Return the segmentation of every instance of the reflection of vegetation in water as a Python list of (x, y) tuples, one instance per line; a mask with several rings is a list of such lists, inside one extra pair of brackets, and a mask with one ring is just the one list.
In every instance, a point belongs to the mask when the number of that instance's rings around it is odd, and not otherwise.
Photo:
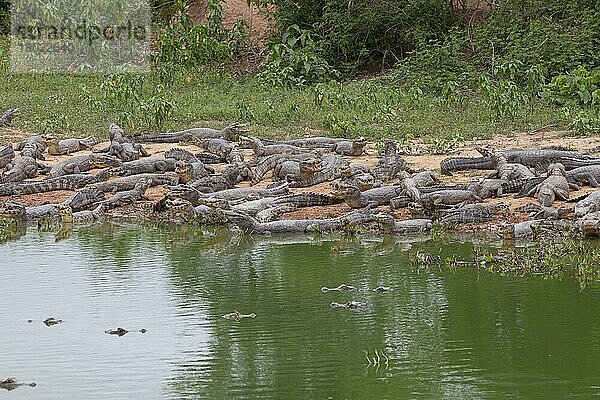
[(25, 234), (26, 228), (25, 224), (17, 220), (9, 218), (0, 218), (0, 243), (18, 239)]
[(466, 256), (454, 254), (443, 257), (440, 253), (436, 254), (420, 251), (412, 252), (410, 258), (411, 265), (420, 271), (433, 267), (441, 268), (442, 266), (454, 268), (459, 267), (473, 267), (494, 273), (522, 275), (542, 275), (546, 277), (562, 277), (565, 273), (578, 279), (583, 290), (588, 283), (600, 281), (600, 249), (587, 241), (581, 241), (564, 240), (564, 241), (547, 243), (537, 242), (532, 247), (510, 247), (494, 251), (481, 247), (473, 247), (472, 252)]

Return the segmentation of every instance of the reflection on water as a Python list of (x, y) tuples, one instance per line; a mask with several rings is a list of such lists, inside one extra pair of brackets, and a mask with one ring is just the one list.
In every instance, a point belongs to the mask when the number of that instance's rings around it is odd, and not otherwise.
[[(76, 230), (70, 237), (56, 243), (53, 234), (32, 230), (19, 240), (1, 245), (3, 258), (0, 307), (5, 310), (0, 332), (4, 344), (0, 348), (0, 378), (13, 376), (39, 385), (0, 393), (0, 398), (87, 399), (165, 398), (169, 399), (270, 398), (520, 398), (587, 398), (600, 394), (597, 378), (600, 374), (600, 307), (599, 288), (593, 285), (580, 292), (577, 281), (492, 275), (469, 269), (418, 269), (411, 267), (406, 252), (413, 248), (463, 254), (473, 251), (468, 244), (433, 242), (417, 243), (393, 237), (315, 241), (308, 237), (234, 237), (226, 231), (184, 227), (174, 228), (109, 224)], [(369, 304), (365, 310), (332, 309), (328, 303), (353, 300)], [(320, 292), (322, 286), (334, 287), (344, 282), (362, 289), (356, 292)], [(148, 329), (146, 334), (131, 333), (121, 337), (104, 334), (105, 330), (119, 327), (131, 330)], [(234, 310), (258, 315), (255, 319), (227, 320), (220, 316)], [(368, 365), (366, 355), (373, 357), (376, 351), (387, 355), (388, 364)], [(41, 321), (52, 315), (66, 322), (47, 328)], [(390, 293), (375, 293), (369, 290), (381, 285), (397, 289)]]

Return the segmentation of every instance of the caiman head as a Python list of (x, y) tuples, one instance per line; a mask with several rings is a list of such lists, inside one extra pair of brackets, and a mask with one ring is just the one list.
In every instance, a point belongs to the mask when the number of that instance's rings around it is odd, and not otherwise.
[(194, 216), (194, 208), (191, 202), (187, 200), (179, 198), (174, 198), (172, 199), (166, 199), (166, 210), (177, 215), (178, 214), (185, 219)]
[(124, 136), (124, 130), (118, 125), (114, 123), (110, 123), (108, 129), (110, 142), (117, 141), (122, 141), (122, 140)]
[(25, 215), (25, 207), (19, 203), (9, 202), (0, 202), (0, 218), (22, 219)]
[(554, 191), (550, 188), (546, 187), (541, 187), (538, 192), (537, 197), (538, 201), (544, 206), (548, 207), (551, 206), (554, 201), (556, 196)]
[(114, 167), (122, 166), (122, 162), (116, 157), (108, 154), (98, 153), (93, 153), (89, 155), (91, 163), (97, 168)]
[(143, 189), (144, 191), (151, 187), (153, 183), (153, 181), (150, 177), (150, 179), (143, 179), (139, 181), (135, 184), (135, 189)]
[(596, 237), (600, 236), (600, 212), (592, 212), (594, 213), (588, 214), (579, 220), (580, 228), (584, 235), (590, 237)]
[(353, 185), (345, 185), (341, 184), (343, 185), (339, 185), (337, 189), (333, 194), (338, 197), (345, 199), (351, 199), (360, 197), (360, 192), (359, 188)]
[(73, 223), (73, 212), (71, 207), (67, 205), (63, 204), (60, 204), (56, 205), (55, 209), (62, 223), (69, 224)]
[(477, 146), (476, 149), (482, 156), (486, 157), (490, 157), (495, 154), (495, 150), (491, 147), (487, 146)]
[(393, 141), (387, 140), (384, 144), (382, 149), (381, 150), (381, 156), (392, 156), (397, 154), (398, 150), (396, 143)]
[(238, 135), (241, 133), (245, 133), (250, 131), (250, 130), (247, 123), (245, 124), (239, 123), (235, 123), (231, 125), (230, 125), (222, 130), (223, 137), (227, 140), (232, 140), (234, 135)]
[(300, 174), (303, 178), (307, 178), (322, 170), (323, 169), (319, 166), (320, 162), (317, 160), (303, 160), (299, 162)]
[(238, 147), (240, 148), (253, 149), (256, 147), (257, 141), (259, 144), (260, 140), (258, 139), (253, 137), (249, 137), (241, 135), (238, 138)]
[(353, 140), (353, 147), (362, 149), (363, 148), (367, 145), (368, 141), (369, 140), (365, 137), (360, 137), (358, 138)]
[(566, 172), (566, 170), (563, 164), (559, 163), (554, 163), (549, 165), (547, 170), (548, 172), (548, 176), (553, 175), (560, 175), (565, 176)]
[(175, 172), (179, 177), (180, 178), (180, 182), (185, 184), (191, 180), (193, 176), (193, 166), (190, 162), (184, 161), (177, 161), (174, 166), (175, 166)]
[[(16, 116), (20, 114), (20, 110), (19, 108), (15, 108), (13, 109), (8, 109), (4, 114), (0, 114), (0, 117), (3, 117), (4, 121), (3, 122), (7, 125), (11, 125), (12, 121)], [(2, 124), (2, 122), (0, 122), (0, 127)]]

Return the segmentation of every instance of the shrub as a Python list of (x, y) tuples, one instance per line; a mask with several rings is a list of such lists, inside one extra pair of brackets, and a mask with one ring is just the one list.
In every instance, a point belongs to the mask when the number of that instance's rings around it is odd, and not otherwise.
[(10, 2), (7, 0), (0, 0), (0, 35), (5, 35), (9, 34), (10, 30)]
[(272, 0), (277, 6), (276, 18), (281, 38), (290, 26), (297, 25), (299, 29), (309, 31), (319, 36), (324, 58), (329, 64), (347, 74), (351, 74), (360, 68), (379, 68), (393, 65), (411, 51), (421, 47), (433, 39), (441, 39), (444, 35), (457, 21), (449, 1), (435, 0), (355, 0), (351, 1), (343, 0)]
[(273, 85), (285, 86), (288, 85), (300, 85), (322, 81), (330, 77), (338, 75), (337, 73), (322, 56), (320, 47), (317, 44), (309, 31), (300, 29), (296, 24), (288, 27), (286, 31), (283, 35), (280, 42), (272, 45), (266, 66), (265, 71), (260, 74), (262, 80)]
[(221, 21), (223, 12), (220, 0), (209, 0), (207, 5), (209, 12), (207, 24), (194, 24), (183, 0), (178, 0), (176, 17), (160, 34), (158, 38), (158, 52), (156, 56), (157, 61), (161, 63), (169, 63), (186, 68), (192, 68), (203, 65), (218, 64), (230, 59), (235, 53), (244, 47), (247, 39), (247, 33), (244, 23), (239, 23), (231, 30), (225, 29)]

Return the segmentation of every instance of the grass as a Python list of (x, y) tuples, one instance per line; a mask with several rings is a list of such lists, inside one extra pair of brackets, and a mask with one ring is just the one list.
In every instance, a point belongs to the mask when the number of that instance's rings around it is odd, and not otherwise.
[[(157, 92), (158, 80), (154, 72), (143, 77), (142, 97), (156, 96), (173, 104), (173, 112), (165, 120), (160, 130), (177, 130), (200, 125), (215, 127), (222, 127), (233, 122), (251, 122), (253, 135), (275, 138), (295, 137), (309, 135), (326, 135), (356, 137), (364, 135), (374, 139), (390, 138), (401, 141), (421, 138), (430, 144), (433, 150), (442, 152), (463, 141), (476, 138), (487, 138), (496, 133), (508, 133), (521, 130), (532, 130), (551, 125), (556, 129), (566, 128), (569, 122), (560, 110), (540, 100), (523, 109), (514, 118), (494, 119), (488, 107), (478, 94), (460, 93), (449, 103), (438, 95), (421, 92), (416, 86), (405, 85), (400, 87), (381, 77), (341, 83), (333, 82), (297, 88), (277, 88), (264, 85), (255, 77), (234, 78), (227, 72), (212, 71), (193, 74), (174, 74), (173, 85)], [(17, 107), (22, 111), (16, 123), (18, 130), (30, 133), (52, 133), (58, 136), (77, 136), (93, 134), (107, 136), (107, 127), (110, 122), (125, 123), (122, 112), (132, 106), (106, 100), (106, 90), (101, 87), (108, 77), (100, 75), (86, 75), (82, 76), (29, 74), (17, 75), (9, 73), (7, 39), (0, 39), (0, 110)], [(137, 110), (137, 117), (126, 129), (130, 131), (159, 131), (145, 110)]]

